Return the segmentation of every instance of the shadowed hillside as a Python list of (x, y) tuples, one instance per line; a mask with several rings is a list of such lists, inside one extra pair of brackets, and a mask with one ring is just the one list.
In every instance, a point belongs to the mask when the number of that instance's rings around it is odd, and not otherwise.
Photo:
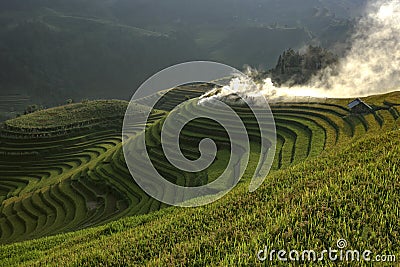
[(339, 48), (338, 44), (344, 43), (349, 36), (355, 21), (354, 16), (360, 14), (365, 1), (341, 1), (335, 4), (328, 1), (309, 0), (300, 4), (296, 0), (279, 1), (273, 0), (264, 2), (256, 0), (246, 1), (229, 0), (219, 1), (191, 1), (174, 0), (165, 2), (161, 1), (124, 0), (110, 1), (76, 1), (21, 0), (0, 3), (0, 53), (0, 87), (1, 91), (16, 92), (28, 96), (33, 104), (48, 106), (55, 106), (64, 103), (66, 99), (72, 99), (77, 102), (83, 99), (129, 99), (134, 90), (149, 76), (166, 67), (182, 62), (196, 60), (210, 60), (228, 64), (240, 69), (246, 64), (269, 69), (273, 66), (282, 50), (291, 48), (299, 49), (308, 44), (320, 44), (328, 48)]

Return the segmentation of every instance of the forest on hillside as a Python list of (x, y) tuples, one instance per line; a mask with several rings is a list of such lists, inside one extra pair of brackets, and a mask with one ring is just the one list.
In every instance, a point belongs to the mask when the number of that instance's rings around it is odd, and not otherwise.
[(322, 46), (340, 54), (366, 1), (342, 1), (335, 3), (328, 1), (307, 0), (301, 4), (293, 0), (253, 0), (244, 2), (236, 0), (210, 1), (186, 1), (178, 0), (168, 1), (148, 0), (84, 1), (79, 0), (67, 1), (29, 0), (0, 2), (0, 55), (0, 91), (18, 93), (29, 97), (33, 104), (48, 106), (63, 104), (68, 99), (79, 101), (86, 98), (93, 99), (111, 98), (122, 99), (129, 99), (136, 88), (154, 73), (174, 64), (195, 60), (209, 60), (224, 63), (240, 69), (246, 64), (265, 70), (274, 67), (279, 56), (285, 48), (300, 49), (310, 44)]

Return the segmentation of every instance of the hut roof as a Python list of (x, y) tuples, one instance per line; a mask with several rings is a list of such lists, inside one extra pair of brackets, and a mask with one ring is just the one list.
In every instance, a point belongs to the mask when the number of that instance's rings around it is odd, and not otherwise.
[(372, 107), (370, 106), (359, 98), (358, 98), (354, 100), (348, 104), (348, 106), (351, 110), (352, 109), (357, 106), (361, 104), (366, 106), (368, 108), (372, 110)]

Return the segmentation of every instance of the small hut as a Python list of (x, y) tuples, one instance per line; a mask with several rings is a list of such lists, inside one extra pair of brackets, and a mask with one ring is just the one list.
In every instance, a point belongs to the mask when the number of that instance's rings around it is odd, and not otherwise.
[(373, 111), (373, 108), (359, 98), (357, 98), (348, 104), (348, 108), (350, 109), (351, 113), (359, 114), (370, 113)]

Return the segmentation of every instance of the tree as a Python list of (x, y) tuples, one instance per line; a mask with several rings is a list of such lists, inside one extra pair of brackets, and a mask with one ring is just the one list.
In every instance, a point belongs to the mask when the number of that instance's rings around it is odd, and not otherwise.
[(336, 55), (327, 50), (320, 47), (309, 46), (306, 51), (302, 54), (292, 49), (285, 50), (279, 57), (277, 64), (274, 69), (269, 71), (271, 77), (274, 83), (278, 85), (283, 84), (293, 85), (296, 84), (304, 84), (314, 75), (320, 70), (337, 63), (338, 59)]
[(25, 115), (38, 111), (43, 109), (43, 106), (40, 106), (36, 104), (32, 104), (34, 105), (30, 105), (25, 108), (24, 115)]

